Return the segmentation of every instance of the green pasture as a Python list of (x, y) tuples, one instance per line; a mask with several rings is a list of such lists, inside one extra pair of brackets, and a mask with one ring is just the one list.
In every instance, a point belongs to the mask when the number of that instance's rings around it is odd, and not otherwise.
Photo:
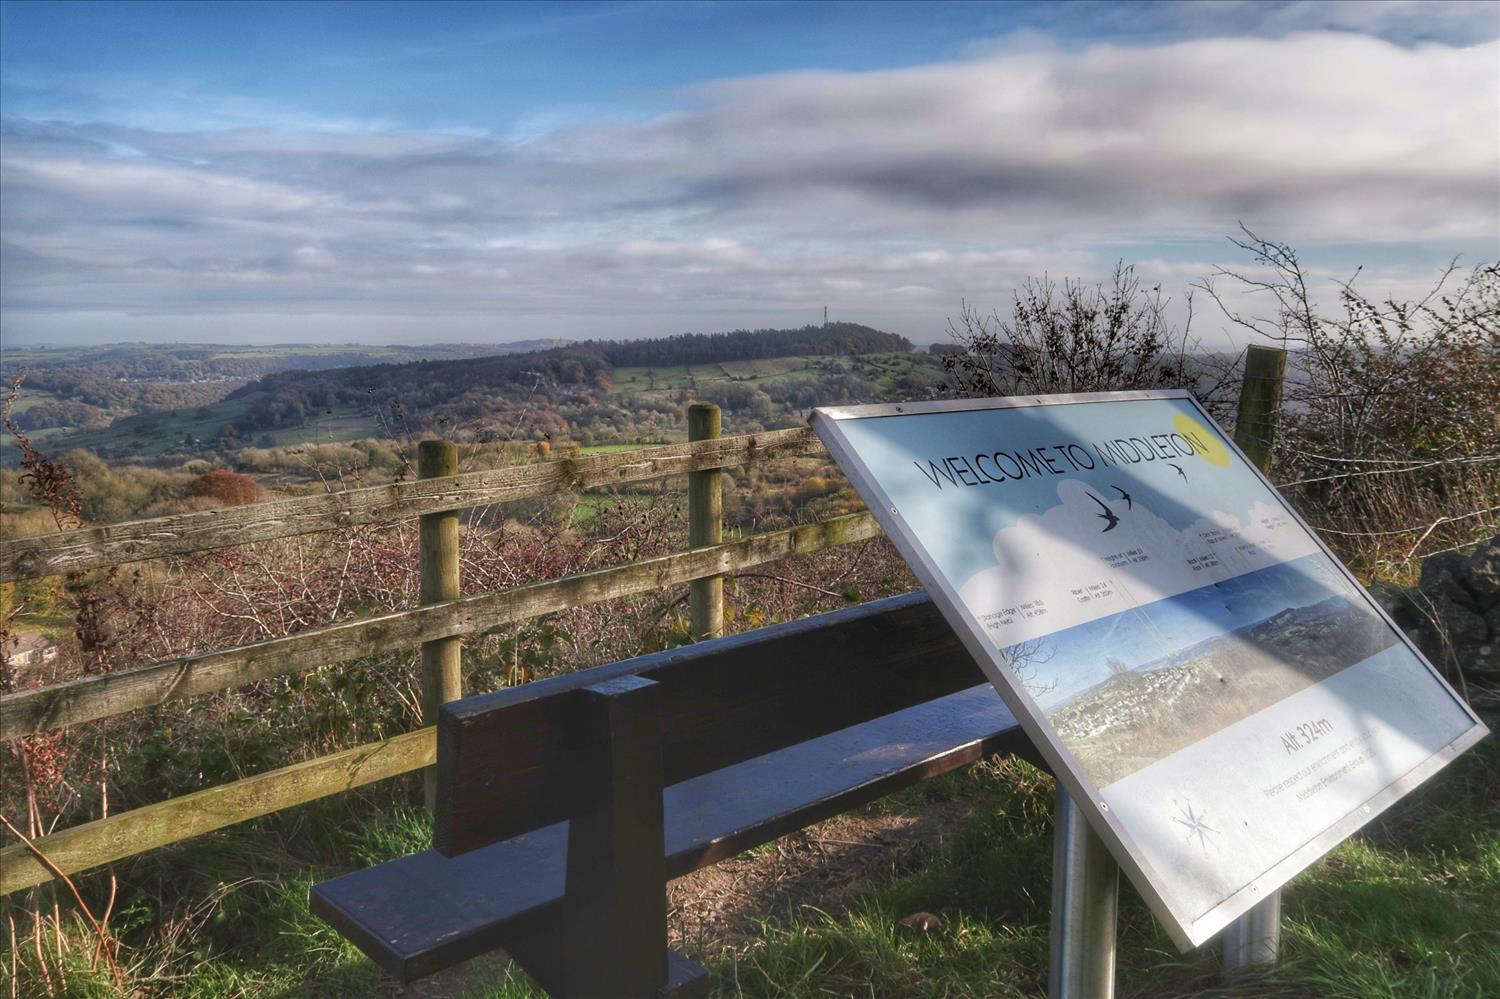
[(630, 444), (617, 444), (595, 445), (580, 447), (578, 452), (582, 456), (588, 456), (602, 454), (620, 453), (638, 450), (657, 445), (632, 443)]
[[(169, 452), (181, 452), (185, 461), (198, 452), (188, 449), (187, 438), (195, 438), (211, 449), (222, 425), (241, 416), (252, 402), (244, 397), (203, 407), (186, 407), (178, 410), (150, 412), (121, 418), (106, 428), (65, 433), (50, 440), (62, 449), (85, 448), (112, 462), (126, 462), (158, 458)], [(328, 414), (320, 414), (304, 426), (254, 433), (241, 444), (261, 447), (263, 437), (270, 437), (271, 446), (279, 447), (353, 440), (380, 435), (375, 422), (355, 405), (338, 405)]]
[(613, 374), (613, 391), (617, 393), (624, 392), (641, 393), (653, 391), (674, 391), (691, 387), (695, 379), (701, 380), (709, 375), (708, 369), (701, 367), (690, 368), (680, 365), (666, 367), (625, 367), (615, 368)]
[(27, 388), (23, 385), (12, 405), (13, 414), (18, 415), (27, 411), (38, 404), (49, 402), (59, 402), (58, 396), (48, 391)]

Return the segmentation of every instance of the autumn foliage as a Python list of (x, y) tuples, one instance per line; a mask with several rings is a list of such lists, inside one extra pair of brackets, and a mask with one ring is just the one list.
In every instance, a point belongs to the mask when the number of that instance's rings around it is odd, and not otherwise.
[(240, 505), (253, 502), (261, 498), (264, 490), (252, 477), (225, 469), (217, 469), (199, 475), (189, 486), (189, 495), (195, 497), (206, 497), (227, 505)]

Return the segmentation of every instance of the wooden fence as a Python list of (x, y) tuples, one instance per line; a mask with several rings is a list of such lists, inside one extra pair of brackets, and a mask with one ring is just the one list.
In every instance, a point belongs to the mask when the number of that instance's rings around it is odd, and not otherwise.
[[(0, 582), (92, 569), (346, 527), (421, 518), (422, 605), (373, 617), (344, 621), (270, 640), (175, 659), (13, 694), (0, 703), (0, 741), (379, 653), (422, 646), (424, 725), (412, 732), (142, 807), (0, 849), (0, 895), (41, 884), (58, 873), (72, 874), (276, 811), (432, 765), (435, 760), (434, 718), (437, 705), (459, 695), (459, 640), (549, 613), (690, 582), (692, 632), (699, 639), (722, 629), (722, 575), (749, 567), (878, 536), (878, 524), (865, 512), (722, 543), (718, 470), (776, 457), (826, 454), (814, 432), (805, 428), (723, 438), (717, 408), (695, 403), (689, 413), (689, 443), (458, 474), (451, 443), (423, 442), (418, 481), (185, 514), (0, 542)], [(681, 475), (689, 475), (689, 550), (592, 572), (459, 598), (456, 512), (484, 504)], [(1259, 466), (1267, 465), (1279, 406), (1284, 353), (1252, 346), (1247, 361), (1236, 439)]]
[[(340, 528), (421, 518), (422, 602), (414, 608), (331, 624), (281, 637), (14, 693), (0, 702), (0, 742), (377, 653), (422, 647), (425, 726), (416, 731), (152, 804), (0, 849), (0, 895), (41, 884), (58, 872), (72, 874), (292, 806), (429, 766), (435, 761), (435, 706), (459, 695), (458, 648), (462, 635), (477, 635), (544, 614), (695, 581), (691, 602), (695, 636), (721, 628), (722, 574), (875, 536), (880, 530), (867, 512), (721, 542), (717, 470), (777, 457), (824, 454), (820, 441), (806, 428), (722, 438), (715, 407), (693, 406), (689, 443), (456, 474), (451, 443), (423, 442), (418, 481), (232, 507), (0, 542), (0, 583), (98, 568)], [(690, 545), (687, 551), (525, 586), (458, 597), (457, 511), (484, 504), (681, 475), (690, 475)]]

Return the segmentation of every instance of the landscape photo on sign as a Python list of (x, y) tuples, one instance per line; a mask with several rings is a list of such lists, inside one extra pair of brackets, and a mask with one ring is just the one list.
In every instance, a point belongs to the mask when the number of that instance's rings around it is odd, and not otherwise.
[(1485, 730), (1185, 394), (1144, 393), (1105, 401), (1083, 396), (1046, 404), (984, 401), (819, 410), (814, 426), (1013, 708), (1040, 725), (1065, 770), (1149, 884), (1142, 889), (1179, 928), (1179, 942), (1200, 943), (1246, 907), (1245, 891), (1271, 891), (1372, 815), (1375, 807), (1452, 756), (1443, 751), (1477, 740)]

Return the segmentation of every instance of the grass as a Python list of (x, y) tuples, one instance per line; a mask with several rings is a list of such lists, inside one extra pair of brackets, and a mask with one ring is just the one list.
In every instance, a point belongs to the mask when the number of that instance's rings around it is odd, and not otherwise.
[(691, 366), (623, 367), (614, 369), (613, 391), (617, 393), (671, 393), (695, 386), (700, 389), (734, 380), (761, 388), (810, 381), (832, 372), (853, 372), (870, 381), (880, 397), (896, 397), (902, 393), (899, 383), (903, 377), (919, 373), (940, 381), (941, 363), (924, 352), (860, 355), (856, 357), (823, 355), (813, 356), (794, 356), (704, 364)]
[[(847, 370), (851, 362), (847, 358), (794, 355), (790, 356), (702, 364), (652, 367), (637, 366), (614, 368), (613, 392), (675, 392), (695, 385), (699, 388), (735, 380), (760, 387), (769, 384), (811, 379), (819, 372), (819, 366)], [(901, 354), (867, 355), (884, 360), (880, 362), (897, 368), (915, 363), (913, 359), (919, 355)]]
[[(1129, 886), (1122, 889), (1117, 993), (1122, 996), (1239, 996), (1480, 997), (1500, 992), (1500, 753), (1492, 738), (1293, 882), (1284, 892), (1283, 959), (1274, 970), (1224, 982), (1214, 945), (1180, 956)], [(810, 909), (791, 921), (767, 925), (762, 941), (716, 962), (718, 996), (786, 997), (807, 995), (904, 997), (1029, 996), (1045, 993), (1050, 852), (1050, 784), (1022, 765), (986, 766), (936, 784), (959, 787), (974, 809), (961, 835), (919, 871), (873, 886), (846, 912), (834, 915)], [(938, 913), (943, 923), (927, 936), (900, 925), (901, 916), (918, 911)]]
[(622, 392), (675, 391), (689, 387), (695, 379), (723, 380), (723, 376), (718, 373), (716, 369), (700, 366), (691, 372), (683, 365), (663, 366), (657, 367), (625, 367), (615, 368), (613, 374), (613, 392), (618, 393)]
[[(1275, 969), (1224, 982), (1213, 945), (1180, 956), (1129, 886), (1122, 886), (1117, 993), (1123, 997), (1477, 997), (1500, 994), (1500, 741), (1488, 739), (1293, 882), (1284, 892), (1283, 959)], [(694, 955), (710, 966), (717, 997), (875, 996), (894, 999), (1041, 996), (1046, 990), (1053, 783), (1026, 763), (990, 762), (910, 789), (870, 807), (890, 811), (917, 811), (934, 801), (961, 802), (968, 816), (954, 835), (916, 870), (895, 871), (863, 886), (841, 909), (806, 907), (790, 917), (764, 922), (759, 938), (743, 947)], [(122, 930), (142, 993), (194, 997), (364, 996), (390, 993), (391, 985), (355, 949), (307, 911), (307, 890), (321, 879), (425, 848), (431, 835), (427, 818), (415, 804), (415, 780), (403, 780), (293, 810), (149, 855), (123, 868)], [(159, 926), (172, 920), (145, 888), (165, 879), (178, 883), (184, 896), (223, 895), (211, 914), (168, 956), (128, 923)], [(531, 999), (542, 995), (518, 972), (495, 960), (451, 974), (439, 993), (476, 999)], [(66, 995), (113, 995), (102, 976), (88, 974), (77, 958)], [(936, 913), (941, 925), (925, 934), (900, 924), (902, 917), (918, 911)]]
[(591, 492), (582, 492), (578, 496), (574, 509), (572, 523), (573, 530), (589, 532), (594, 529), (604, 508), (617, 501), (615, 497)]
[(20, 415), (39, 404), (59, 401), (57, 396), (49, 391), (29, 389), (23, 386), (13, 404), (12, 410), (15, 415)]

